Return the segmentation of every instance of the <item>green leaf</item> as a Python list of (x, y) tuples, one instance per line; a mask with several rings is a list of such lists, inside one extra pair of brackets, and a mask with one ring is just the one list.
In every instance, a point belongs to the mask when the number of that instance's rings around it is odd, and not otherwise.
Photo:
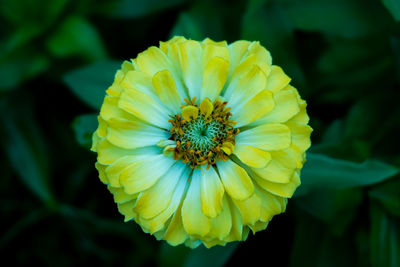
[(370, 185), (376, 183), (383, 181), (391, 177), (399, 172), (397, 168), (393, 166), (377, 160), (368, 160), (362, 163), (358, 163), (332, 158), (324, 155), (308, 153), (307, 156), (307, 161), (301, 173), (302, 184), (296, 192), (296, 196), (302, 195), (313, 189), (326, 188), (339, 189)]
[(382, 8), (371, 1), (364, 2), (344, 0), (328, 0), (324, 1), (316, 0), (300, 1), (286, 0), (282, 0), (282, 6), (284, 6), (292, 22), (296, 28), (306, 31), (313, 31), (322, 32), (331, 35), (331, 34), (346, 38), (357, 38), (365, 36), (372, 31), (377, 31), (379, 27), (382, 27), (384, 20), (379, 21), (371, 20), (371, 16), (377, 16), (382, 14)]
[(64, 21), (56, 32), (46, 43), (49, 50), (54, 56), (62, 58), (78, 55), (89, 61), (98, 60), (106, 58), (106, 54), (107, 54), (96, 28), (88, 21), (85, 18), (76, 16), (70, 16)]
[(396, 21), (400, 21), (400, 1), (396, 0), (382, 0), (382, 1), (385, 6), (389, 11), (392, 15), (393, 17)]
[(116, 18), (138, 18), (152, 14), (158, 12), (176, 7), (183, 4), (190, 0), (171, 0), (167, 1), (163, 0), (148, 0), (144, 1), (138, 0), (123, 0), (112, 3), (104, 7), (104, 13)]
[(92, 135), (98, 126), (97, 115), (98, 114), (84, 114), (86, 115), (81, 115), (75, 118), (72, 124), (77, 142), (84, 147), (89, 149), (91, 147), (92, 141)]
[[(208, 2), (200, 2), (192, 7), (188, 12), (182, 12), (179, 16), (176, 23), (171, 31), (170, 36), (171, 37), (179, 35), (184, 36), (191, 39), (197, 40), (201, 40), (207, 38), (207, 37), (218, 41), (219, 40), (225, 39), (225, 32), (222, 24), (223, 16), (216, 7)], [(207, 12), (207, 16), (203, 15)]]
[(376, 267), (386, 266), (393, 267), (399, 266), (400, 262), (400, 236), (399, 221), (391, 217), (386, 214), (375, 205), (371, 205), (370, 210), (371, 229), (370, 232), (370, 260), (371, 266)]
[(351, 188), (349, 189), (336, 190), (328, 189), (324, 189), (316, 190), (302, 197), (296, 198), (296, 204), (311, 215), (321, 220), (327, 224), (329, 224), (329, 229), (337, 235), (341, 235), (352, 221), (357, 214), (357, 210), (362, 201), (362, 190), (359, 188)]
[(105, 96), (105, 92), (112, 83), (116, 72), (120, 67), (121, 63), (116, 61), (104, 61), (78, 69), (68, 73), (64, 76), (64, 80), (69, 87), (76, 96), (85, 103), (89, 106), (96, 110), (100, 110), (101, 105)]
[(217, 267), (222, 266), (228, 261), (230, 257), (236, 249), (238, 245), (237, 241), (236, 243), (229, 243), (224, 246), (216, 246), (208, 249), (203, 246), (201, 246), (191, 251), (187, 257), (183, 266), (186, 267), (192, 267), (213, 266)]
[[(19, 97), (18, 101), (8, 100), (11, 101), (7, 104), (0, 103), (0, 112), (8, 116), (0, 116), (0, 122), (2, 126), (2, 130), (0, 134), (1, 140), (1, 144), (6, 154), (11, 165), (18, 176), (25, 185), (40, 199), (49, 206), (53, 206), (55, 202), (50, 190), (48, 182), (49, 177), (48, 162), (48, 156), (45, 150), (45, 145), (42, 134), (39, 130), (32, 116), (32, 110), (28, 109), (29, 102), (26, 97)], [(14, 106), (18, 106), (18, 109), (12, 110)]]
[(400, 217), (400, 177), (397, 176), (397, 178), (376, 186), (369, 191), (369, 195), (372, 199), (376, 201), (389, 213), (395, 216)]

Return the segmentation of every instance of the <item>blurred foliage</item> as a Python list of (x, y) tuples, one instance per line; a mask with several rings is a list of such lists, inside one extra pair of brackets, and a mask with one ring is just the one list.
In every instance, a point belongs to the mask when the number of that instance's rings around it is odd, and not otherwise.
[[(243, 0), (235, 1), (153, 0), (149, 1), (129, 0), (0, 0), (0, 140), (1, 152), (0, 209), (3, 223), (0, 245), (1, 257), (16, 265), (39, 264), (43, 266), (101, 265), (130, 266), (219, 266), (243, 262), (249, 265), (259, 263), (282, 266), (400, 266), (400, 156), (399, 152), (400, 112), (400, 2), (396, 0)], [(287, 212), (273, 219), (266, 231), (249, 236), (247, 242), (208, 249), (203, 247), (193, 250), (183, 247), (172, 247), (143, 233), (135, 223), (124, 223), (106, 189), (98, 180), (94, 167), (95, 155), (89, 151), (92, 131), (96, 128), (96, 114), (116, 70), (123, 60), (133, 58), (146, 48), (175, 35), (201, 40), (206, 37), (231, 42), (239, 39), (258, 40), (271, 51), (275, 64), (282, 66), (307, 102), (313, 128), (312, 145), (302, 175), (302, 185), (289, 203)]]

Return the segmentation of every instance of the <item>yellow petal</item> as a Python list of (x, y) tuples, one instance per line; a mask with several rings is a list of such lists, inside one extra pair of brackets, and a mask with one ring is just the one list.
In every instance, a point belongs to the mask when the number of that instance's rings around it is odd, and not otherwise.
[(183, 76), (184, 83), (188, 89), (190, 98), (196, 97), (199, 98), (200, 96), (200, 90), (202, 82), (202, 78), (201, 59), (202, 51), (200, 43), (192, 40), (188, 40), (179, 44), (179, 59)]
[(234, 149), (234, 145), (230, 142), (224, 142), (221, 147), (221, 149), (226, 153), (224, 154), (231, 155)]
[(272, 219), (273, 216), (281, 213), (285, 211), (286, 206), (287, 202), (287, 199), (280, 196), (277, 196), (268, 192), (263, 189), (256, 186), (256, 191), (261, 201), (261, 207), (260, 218), (262, 221), (267, 222)]
[(100, 112), (100, 115), (103, 120), (108, 121), (112, 119), (117, 120), (138, 121), (139, 121), (139, 119), (131, 114), (125, 111), (118, 107), (118, 102), (120, 98), (119, 96), (106, 96), (104, 99)]
[(108, 186), (108, 190), (113, 194), (115, 202), (121, 204), (125, 203), (129, 201), (135, 200), (137, 198), (138, 194), (134, 194), (132, 195), (124, 193), (126, 192), (122, 189), (124, 188), (118, 188), (110, 186)]
[(186, 196), (182, 208), (182, 219), (184, 228), (186, 232), (190, 235), (195, 235), (204, 236), (209, 233), (210, 229), (210, 222), (208, 217), (202, 212), (201, 205), (201, 195), (200, 191), (201, 183), (201, 170), (194, 170), (191, 178), (191, 182)]
[(185, 121), (190, 121), (197, 118), (198, 117), (199, 109), (197, 107), (189, 105), (189, 106), (184, 107), (182, 110), (182, 117), (183, 117)]
[(253, 65), (254, 66), (247, 69), (241, 73), (233, 76), (231, 81), (224, 95), (227, 100), (229, 104), (232, 108), (236, 107), (237, 105), (241, 106), (265, 88), (266, 81), (266, 77), (265, 73), (261, 70), (259, 66)]
[(290, 129), (286, 125), (282, 124), (274, 123), (269, 123), (271, 124), (266, 124), (249, 129), (239, 133), (236, 137), (236, 143), (240, 145), (247, 145), (270, 151), (271, 150), (280, 150), (289, 147), (291, 140)]
[(229, 235), (224, 238), (224, 241), (229, 242), (243, 240), (242, 233), (243, 235), (243, 221), (240, 212), (234, 203), (232, 199), (228, 199), (229, 206), (231, 214), (232, 222), (232, 226)]
[(120, 175), (120, 182), (124, 189), (126, 193), (130, 194), (134, 194), (145, 190), (149, 188), (155, 184), (161, 176), (163, 176), (168, 170), (175, 162), (174, 160), (161, 154), (156, 156), (135, 161), (122, 171)]
[(182, 175), (185, 174), (186, 166), (182, 164), (175, 163), (158, 181), (155, 185), (140, 194), (137, 201), (134, 209), (139, 215), (145, 219), (149, 219), (156, 216), (163, 211), (168, 207), (170, 203), (176, 186)]
[(183, 243), (188, 237), (188, 236), (184, 229), (182, 221), (181, 210), (182, 205), (180, 205), (177, 209), (173, 217), (171, 222), (168, 227), (163, 237), (163, 239), (167, 241), (170, 245), (175, 246)]
[(272, 67), (271, 65), (271, 70), (267, 80), (266, 89), (274, 93), (275, 93), (287, 86), (290, 82), (291, 80), (283, 71), (279, 66), (273, 65)]
[(232, 198), (236, 199), (243, 200), (251, 196), (254, 190), (252, 181), (245, 170), (235, 163), (230, 160), (226, 161), (218, 161), (216, 164), (223, 184), (226, 191)]
[(234, 153), (242, 162), (251, 167), (258, 168), (262, 168), (266, 166), (269, 162), (271, 160), (271, 156), (269, 152), (260, 149), (247, 145), (243, 145), (237, 144), (234, 149)]
[(240, 211), (244, 225), (249, 224), (253, 224), (257, 221), (259, 220), (260, 216), (261, 205), (261, 201), (257, 194), (253, 194), (252, 196), (244, 200), (237, 200), (233, 199), (234, 202)]
[(292, 144), (296, 147), (301, 151), (303, 152), (307, 150), (310, 147), (311, 143), (310, 136), (313, 130), (310, 126), (290, 121), (285, 123), (291, 130), (292, 140)]
[(106, 137), (109, 142), (119, 147), (127, 149), (131, 149), (141, 147), (156, 145), (161, 139), (165, 139), (169, 138), (170, 134), (166, 131), (156, 127), (146, 124), (140, 123), (133, 121), (119, 121), (111, 120), (108, 124), (107, 135)]
[(246, 55), (248, 48), (251, 43), (252, 42), (241, 40), (239, 40), (229, 45), (230, 59), (230, 72), (229, 70), (230, 75), (228, 76), (231, 76), (233, 71), (236, 67), (241, 62), (242, 58)]
[(273, 194), (279, 196), (289, 198), (293, 195), (296, 189), (300, 184), (300, 178), (298, 173), (297, 171), (293, 173), (291, 178), (289, 182), (284, 184), (271, 182), (256, 176), (254, 177), (253, 178), (257, 184), (261, 186), (264, 190), (268, 191)]
[(232, 227), (232, 220), (231, 213), (228, 202), (226, 197), (223, 197), (222, 202), (222, 208), (220, 213), (214, 218), (210, 219), (211, 227), (210, 231), (208, 235), (208, 236), (212, 237), (216, 237), (221, 240), (222, 239), (226, 237), (230, 232)]
[(104, 184), (108, 184), (109, 182), (105, 172), (107, 166), (99, 163), (100, 162), (96, 162), (95, 164), (95, 168), (98, 170), (99, 174), (99, 178)]
[(151, 76), (152, 76), (156, 73), (162, 70), (169, 69), (171, 66), (167, 56), (158, 48), (154, 46), (152, 46), (137, 56), (137, 64), (140, 70), (141, 71)]
[(118, 204), (118, 211), (125, 216), (125, 217), (124, 221), (126, 222), (131, 220), (135, 218), (137, 215), (133, 210), (133, 208), (135, 204), (136, 200), (132, 200), (121, 204)]
[(144, 121), (159, 127), (167, 129), (170, 127), (169, 118), (169, 111), (163, 104), (161, 105), (157, 102), (149, 95), (133, 88), (123, 92), (119, 101), (118, 106), (130, 113), (136, 116)]
[(208, 118), (212, 113), (213, 109), (213, 105), (209, 98), (204, 98), (200, 104), (200, 110), (202, 114), (203, 114), (205, 118)]
[[(181, 176), (175, 188), (171, 193), (172, 197), (167, 207), (160, 213), (154, 217), (146, 219), (140, 214), (139, 218), (138, 216), (138, 221), (142, 227), (152, 234), (165, 228), (169, 218), (176, 212), (178, 212), (177, 207), (182, 203), (182, 199), (185, 191), (187, 188), (188, 173), (187, 172), (188, 170), (183, 171), (187, 173)], [(149, 198), (149, 204), (152, 202)]]
[(222, 200), (224, 193), (224, 189), (219, 177), (215, 170), (211, 167), (210, 169), (201, 173), (201, 187), (200, 194), (202, 212), (209, 217), (215, 217), (221, 212), (222, 206)]
[(272, 93), (266, 90), (261, 91), (242, 106), (233, 108), (232, 111), (233, 115), (232, 119), (237, 122), (236, 127), (244, 126), (251, 123), (255, 121), (269, 112), (274, 108), (275, 104)]
[(215, 57), (210, 60), (206, 66), (204, 71), (203, 78), (202, 87), (200, 95), (201, 99), (208, 98), (212, 101), (218, 96), (225, 84), (227, 78), (229, 67), (229, 62), (221, 57)]
[(275, 106), (273, 110), (257, 120), (251, 125), (258, 125), (266, 123), (282, 123), (287, 121), (294, 116), (300, 111), (299, 103), (297, 97), (297, 92), (292, 89), (288, 89), (280, 91), (274, 95)]
[(292, 155), (283, 151), (271, 151), (271, 160), (265, 168), (257, 169), (252, 169), (256, 174), (262, 178), (271, 182), (282, 183), (288, 183), (293, 175), (294, 172), (297, 167), (296, 162)]
[(175, 113), (179, 113), (181, 104), (184, 101), (181, 98), (177, 89), (175, 81), (170, 71), (168, 70), (164, 70), (156, 73), (153, 77), (152, 83), (157, 93), (161, 100), (169, 109)]

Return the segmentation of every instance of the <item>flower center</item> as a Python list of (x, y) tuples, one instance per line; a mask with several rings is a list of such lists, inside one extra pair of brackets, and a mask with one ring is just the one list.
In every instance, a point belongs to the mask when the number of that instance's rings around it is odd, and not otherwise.
[(194, 169), (198, 166), (207, 165), (207, 169), (214, 165), (218, 159), (226, 161), (233, 150), (235, 143), (235, 136), (240, 132), (232, 126), (237, 123), (228, 118), (233, 115), (228, 111), (231, 109), (226, 107), (227, 102), (217, 100), (213, 103), (207, 98), (200, 103), (200, 108), (196, 103), (196, 99), (194, 98), (190, 101), (185, 99), (187, 105), (182, 105), (182, 114), (176, 114), (170, 121), (172, 125), (170, 130), (171, 134), (170, 140), (176, 141), (176, 145), (169, 148), (173, 153), (173, 157), (176, 161), (182, 159), (183, 162), (190, 164), (190, 167)]

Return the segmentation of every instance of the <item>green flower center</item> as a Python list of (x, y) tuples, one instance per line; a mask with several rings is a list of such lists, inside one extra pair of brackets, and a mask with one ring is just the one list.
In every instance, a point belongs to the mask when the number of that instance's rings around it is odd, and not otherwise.
[(211, 120), (211, 121), (207, 123), (203, 115), (199, 115), (196, 119), (186, 123), (183, 125), (182, 129), (185, 133), (181, 136), (177, 137), (182, 142), (190, 142), (189, 148), (195, 150), (195, 151), (200, 150), (205, 154), (209, 153), (210, 148), (214, 147), (218, 144), (219, 140), (226, 138), (226, 131), (224, 125), (219, 122), (215, 120)]

